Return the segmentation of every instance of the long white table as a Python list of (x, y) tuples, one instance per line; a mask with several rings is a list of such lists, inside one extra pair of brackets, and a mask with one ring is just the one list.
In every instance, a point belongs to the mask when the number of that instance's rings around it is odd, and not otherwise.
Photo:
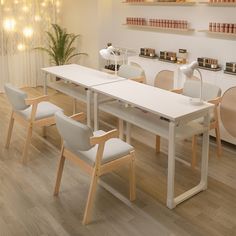
[[(86, 89), (87, 117), (87, 123), (91, 128), (91, 91), (92, 87), (108, 83), (112, 83), (126, 79), (124, 78), (103, 72), (90, 68), (75, 64), (69, 64), (71, 65), (66, 65), (49, 67), (41, 69), (45, 72), (44, 85), (44, 93), (47, 94), (48, 75), (52, 75), (61, 79), (80, 86)], [(68, 90), (67, 93), (79, 100), (82, 96), (79, 94), (76, 95), (76, 93), (79, 93), (79, 90), (73, 90), (67, 87), (70, 86), (59, 86), (54, 84), (53, 88), (57, 89), (62, 92)]]
[[(47, 92), (47, 75), (50, 74), (80, 86), (87, 89), (87, 108), (88, 118), (87, 123), (91, 127), (91, 92), (94, 92), (94, 125), (95, 131), (98, 127), (98, 94), (102, 94), (149, 112), (155, 116), (149, 120), (144, 116), (134, 117), (139, 115), (136, 110), (134, 111), (122, 109), (118, 111), (117, 116), (120, 118), (138, 125), (150, 131), (154, 131), (156, 134), (168, 139), (169, 143), (168, 152), (168, 178), (167, 201), (167, 206), (172, 209), (178, 204), (207, 188), (208, 159), (209, 137), (209, 112), (213, 105), (206, 103), (201, 106), (194, 106), (189, 104), (189, 98), (184, 96), (142, 84), (119, 77), (78, 65), (70, 65), (51, 67), (42, 69), (46, 74), (44, 84), (45, 95)], [(198, 133), (203, 133), (202, 154), (201, 179), (200, 183), (196, 186), (175, 198), (174, 191), (175, 167), (175, 141), (179, 136), (184, 138)], [(203, 126), (197, 128), (191, 125), (191, 121), (200, 117), (204, 117), (204, 122)], [(107, 107), (107, 111), (111, 113), (117, 107), (112, 105), (111, 107)], [(106, 106), (104, 104), (100, 106)]]
[[(93, 87), (94, 95), (94, 126), (96, 130), (98, 127), (98, 94), (106, 95), (130, 105), (141, 109), (153, 114), (160, 118), (156, 120), (155, 133), (168, 139), (168, 176), (167, 199), (167, 206), (171, 209), (175, 207), (175, 206), (203, 190), (207, 189), (208, 158), (209, 140), (209, 114), (214, 105), (207, 103), (200, 106), (194, 106), (189, 103), (189, 98), (185, 96), (167, 91), (143, 84), (128, 80), (124, 80), (116, 83), (105, 84)], [(180, 195), (175, 198), (174, 191), (175, 169), (175, 140), (179, 133), (186, 133), (186, 132), (192, 135), (195, 134), (203, 133), (202, 150), (201, 180), (199, 184), (193, 188)], [(201, 130), (192, 128), (189, 124), (199, 117), (204, 117), (204, 123)], [(121, 109), (117, 113), (119, 118), (130, 121), (133, 118), (127, 117), (129, 110), (125, 111)], [(116, 107), (111, 104), (111, 107), (106, 110), (112, 114), (117, 115), (111, 111)], [(139, 121), (133, 117), (134, 123)], [(144, 119), (142, 123), (146, 123)], [(192, 132), (187, 132), (191, 129)], [(184, 138), (187, 137), (183, 135)]]

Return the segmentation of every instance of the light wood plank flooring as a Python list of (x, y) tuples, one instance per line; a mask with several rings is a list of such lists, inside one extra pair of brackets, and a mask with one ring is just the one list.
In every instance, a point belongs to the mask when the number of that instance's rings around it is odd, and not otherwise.
[[(126, 170), (122, 170), (104, 177), (100, 183), (95, 200), (92, 223), (87, 226), (81, 224), (89, 187), (89, 177), (78, 168), (67, 161), (62, 182), (61, 192), (58, 198), (52, 196), (59, 153), (60, 139), (55, 127), (49, 127), (47, 139), (41, 137), (42, 130), (38, 129), (34, 132), (32, 144), (29, 153), (30, 161), (25, 167), (20, 163), (26, 132), (20, 125), (16, 123), (13, 131), (13, 135), (9, 151), (4, 149), (3, 145), (10, 114), (10, 107), (4, 95), (0, 94), (0, 217), (0, 236), (34, 236), (59, 235), (64, 236), (89, 235), (149, 235), (172, 236), (176, 235), (183, 236), (187, 235), (202, 236), (236, 236), (236, 148), (225, 144), (222, 159), (218, 160), (215, 156), (214, 140), (210, 148), (209, 175), (209, 186), (208, 190), (183, 203), (173, 210), (167, 209), (165, 205), (166, 193), (167, 161), (167, 142), (163, 141), (161, 145), (162, 154), (155, 154), (154, 143), (154, 136), (142, 130), (134, 128), (134, 135), (139, 140), (133, 139), (132, 141), (137, 153), (137, 166), (136, 170), (137, 182), (137, 200), (132, 204), (127, 200), (128, 194), (128, 175)], [(192, 171), (187, 165), (177, 162), (176, 167), (176, 193), (180, 193), (197, 183), (199, 179), (199, 170)], [(72, 114), (72, 99), (50, 89), (51, 101), (65, 109), (66, 114)], [(191, 154), (191, 142), (187, 140), (178, 144), (177, 152), (178, 156), (188, 161)], [(42, 88), (32, 89), (33, 88), (24, 89), (32, 96), (42, 95)], [(116, 119), (105, 114), (101, 114), (103, 120), (115, 125)], [(78, 103), (78, 110), (82, 112), (85, 108), (84, 104)]]

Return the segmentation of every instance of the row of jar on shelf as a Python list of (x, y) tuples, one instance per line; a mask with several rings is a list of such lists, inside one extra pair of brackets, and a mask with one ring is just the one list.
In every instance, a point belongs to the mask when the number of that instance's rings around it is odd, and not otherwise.
[[(159, 19), (149, 19), (138, 17), (127, 17), (126, 20), (126, 24), (128, 25), (141, 26), (146, 26), (163, 28), (178, 29), (189, 29), (190, 25), (188, 21), (184, 20), (179, 20)], [(214, 22), (210, 22), (209, 25), (208, 30), (211, 32), (216, 32), (225, 33), (236, 34), (236, 23), (226, 23)]]
[[(141, 47), (139, 56), (149, 58), (159, 58), (159, 60), (162, 60), (168, 62), (174, 63), (183, 64), (187, 63), (187, 59), (188, 53), (186, 49), (179, 49), (178, 53), (176, 52), (164, 51), (160, 51), (159, 57), (156, 53), (154, 48), (142, 48)], [(217, 59), (213, 58), (203, 57), (198, 57), (197, 60), (200, 68), (206, 69), (214, 71), (218, 71), (222, 70), (222, 66), (219, 63)], [(228, 73), (232, 73), (236, 75), (236, 62), (226, 62), (225, 68), (225, 72)]]
[[(173, 63), (183, 64), (187, 63), (187, 61), (188, 53), (186, 49), (179, 49), (178, 52), (164, 51), (160, 51), (159, 55), (158, 56), (154, 48), (141, 48), (140, 51), (139, 56), (142, 57), (153, 59), (157, 59), (161, 61)], [(202, 57), (198, 57), (197, 60), (200, 68), (209, 70), (214, 71), (218, 71), (222, 70), (223, 67), (219, 64), (218, 60), (214, 58)], [(226, 62), (224, 72), (236, 75), (236, 62)], [(107, 69), (111, 70), (115, 70), (115, 69), (119, 70), (120, 65), (118, 63), (116, 69), (114, 64), (112, 64), (108, 63), (105, 67)]]

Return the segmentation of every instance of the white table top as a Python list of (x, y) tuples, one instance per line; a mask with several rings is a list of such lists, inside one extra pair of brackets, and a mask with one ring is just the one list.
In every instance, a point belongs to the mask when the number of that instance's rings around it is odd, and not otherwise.
[(69, 81), (87, 88), (98, 85), (125, 80), (125, 78), (124, 78), (110, 74), (93, 69), (79, 65), (75, 64), (71, 64), (69, 65), (55, 66), (41, 69), (43, 70), (43, 71), (48, 73), (65, 80)]
[(188, 97), (168, 91), (147, 85), (139, 83), (129, 80), (125, 80), (117, 83), (106, 84), (93, 87), (93, 91), (110, 96), (114, 98), (143, 109), (150, 112), (166, 118), (172, 121), (177, 121), (191, 116), (192, 115), (208, 111), (214, 105), (207, 103), (205, 103), (202, 105), (195, 106), (190, 104)]

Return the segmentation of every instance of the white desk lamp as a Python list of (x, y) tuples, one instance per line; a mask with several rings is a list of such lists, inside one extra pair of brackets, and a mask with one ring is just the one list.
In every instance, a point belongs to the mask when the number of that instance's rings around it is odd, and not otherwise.
[(102, 57), (107, 60), (110, 60), (112, 55), (114, 56), (115, 68), (115, 74), (117, 77), (117, 57), (115, 53), (115, 48), (113, 46), (109, 46), (109, 47), (105, 49), (101, 49), (99, 52)]
[(198, 98), (192, 98), (190, 99), (190, 103), (192, 103), (194, 105), (202, 105), (203, 103), (202, 94), (203, 84), (202, 75), (199, 69), (198, 68), (198, 63), (197, 61), (193, 61), (192, 63), (185, 65), (184, 65), (180, 67), (180, 71), (188, 78), (191, 78), (193, 76), (194, 72), (195, 69), (199, 74), (200, 76), (200, 97)]

